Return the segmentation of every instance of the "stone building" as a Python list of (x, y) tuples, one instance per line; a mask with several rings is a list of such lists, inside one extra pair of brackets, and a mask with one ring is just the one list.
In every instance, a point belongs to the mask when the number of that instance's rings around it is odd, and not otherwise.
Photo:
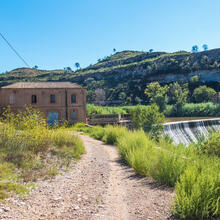
[(20, 110), (24, 110), (26, 105), (40, 110), (48, 120), (48, 123), (53, 124), (54, 122), (67, 120), (70, 123), (82, 122), (86, 122), (86, 90), (80, 86), (76, 84), (68, 82), (20, 82), (5, 86), (0, 88), (0, 107), (2, 112), (4, 108), (9, 106), (13, 112), (17, 112)]

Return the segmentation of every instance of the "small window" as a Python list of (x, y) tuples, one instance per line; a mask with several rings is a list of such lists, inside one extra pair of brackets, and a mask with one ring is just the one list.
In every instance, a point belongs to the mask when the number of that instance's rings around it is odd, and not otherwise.
[(10, 104), (14, 104), (14, 96), (10, 96), (9, 101)]
[(36, 95), (32, 95), (31, 100), (31, 101), (32, 104), (36, 104), (37, 102), (37, 96)]
[(73, 94), (71, 96), (71, 101), (72, 103), (76, 103), (76, 96), (77, 95)]
[(76, 110), (72, 110), (72, 119), (76, 119)]
[(55, 103), (55, 95), (50, 95), (50, 103)]

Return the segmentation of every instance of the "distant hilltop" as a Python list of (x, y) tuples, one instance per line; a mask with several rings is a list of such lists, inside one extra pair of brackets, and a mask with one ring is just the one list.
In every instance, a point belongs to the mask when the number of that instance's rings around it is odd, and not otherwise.
[[(87, 88), (88, 92), (88, 100), (94, 100), (94, 89), (101, 88), (105, 90), (107, 100), (117, 100), (121, 92), (123, 92), (133, 100), (137, 96), (141, 98), (144, 96), (144, 90), (148, 82), (157, 81), (163, 84), (175, 81), (183, 82), (187, 82), (192, 76), (197, 75), (200, 77), (201, 83), (213, 84), (216, 90), (217, 83), (220, 79), (220, 49), (214, 49), (201, 52), (193, 53), (182, 51), (173, 53), (157, 52), (124, 51), (116, 53), (102, 59), (99, 59), (97, 63), (76, 71), (62, 70), (42, 70), (27, 68), (22, 68), (16, 69), (1, 75), (0, 80), (0, 85), (7, 85), (19, 81), (69, 81), (77, 83)], [(216, 91), (220, 91), (218, 87)]]

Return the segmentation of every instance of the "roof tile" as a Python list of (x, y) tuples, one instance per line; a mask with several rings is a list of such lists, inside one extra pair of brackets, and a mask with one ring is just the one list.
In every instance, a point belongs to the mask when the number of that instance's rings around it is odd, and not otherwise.
[(0, 87), (3, 88), (83, 88), (79, 85), (74, 83), (68, 82), (19, 82), (6, 86)]

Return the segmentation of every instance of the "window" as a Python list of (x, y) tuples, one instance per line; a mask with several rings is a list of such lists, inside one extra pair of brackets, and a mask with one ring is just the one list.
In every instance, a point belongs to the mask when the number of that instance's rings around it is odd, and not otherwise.
[(71, 101), (72, 103), (76, 103), (76, 96), (77, 95), (73, 94), (71, 96)]
[(14, 96), (10, 96), (9, 101), (10, 104), (14, 104)]
[(32, 104), (36, 104), (37, 102), (37, 96), (36, 95), (32, 95), (31, 100), (31, 101)]
[(72, 110), (72, 119), (76, 119), (76, 110)]
[(50, 103), (55, 103), (55, 95), (50, 95)]

